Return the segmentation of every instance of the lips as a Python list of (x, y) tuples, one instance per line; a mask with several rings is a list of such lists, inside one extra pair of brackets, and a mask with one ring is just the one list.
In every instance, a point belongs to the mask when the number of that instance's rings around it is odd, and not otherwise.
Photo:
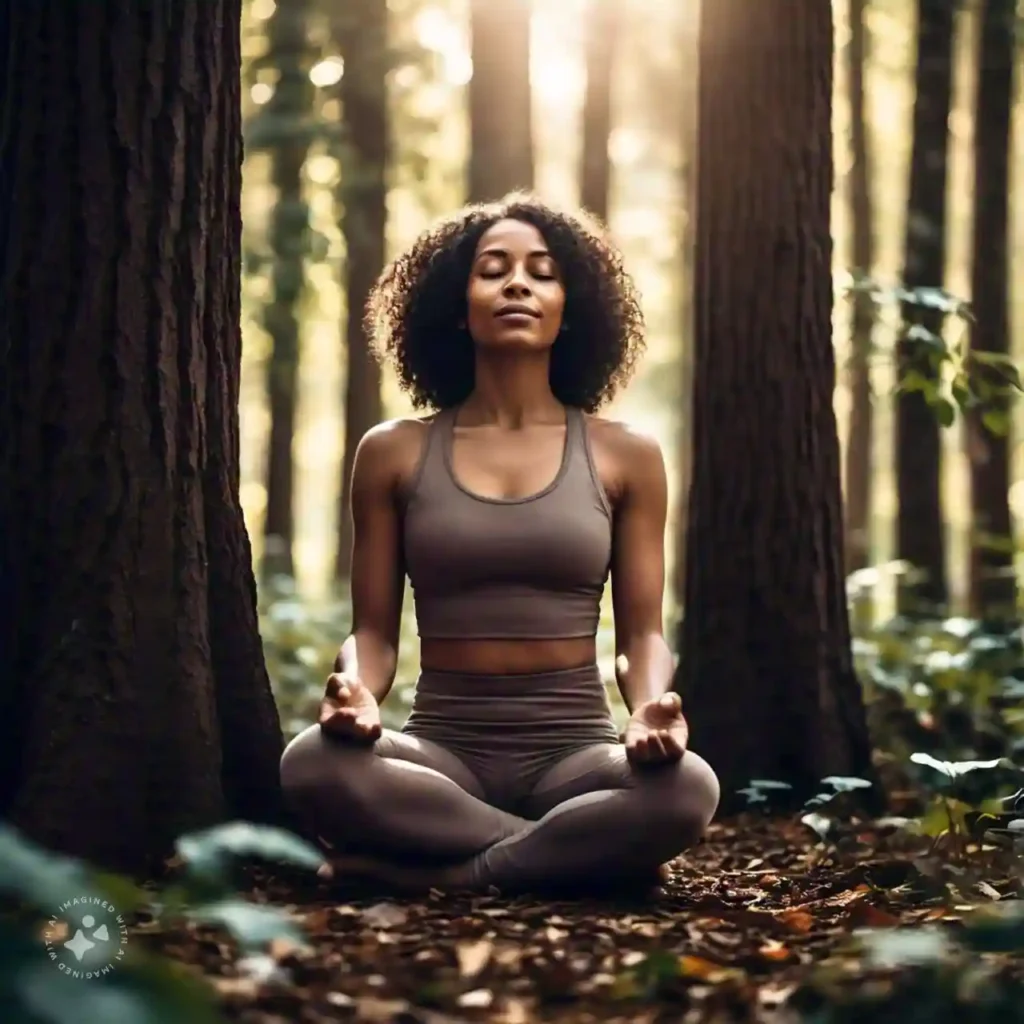
[(503, 305), (494, 315), (499, 318), (518, 318), (522, 317), (539, 318), (540, 314), (529, 306), (522, 304), (513, 304)]

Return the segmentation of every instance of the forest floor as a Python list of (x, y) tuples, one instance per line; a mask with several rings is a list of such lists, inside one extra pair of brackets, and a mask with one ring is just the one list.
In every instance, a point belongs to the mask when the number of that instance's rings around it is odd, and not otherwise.
[[(268, 876), (254, 886), (249, 899), (286, 907), (307, 937), (308, 949), (278, 939), (267, 954), (240, 959), (232, 942), (204, 928), (163, 934), (158, 942), (165, 952), (200, 971), (216, 990), (226, 1018), (255, 1024), (336, 1021), (454, 1024), (482, 1021), (521, 1024), (531, 1021), (726, 1022), (857, 1022), (872, 1004), (876, 1018), (897, 1021), (1017, 1021), (1024, 1012), (1024, 958), (988, 953), (957, 954), (955, 939), (968, 906), (1021, 896), (1021, 879), (991, 864), (978, 877), (960, 870), (958, 884), (887, 829), (866, 825), (849, 828), (836, 844), (824, 848), (807, 828), (789, 819), (752, 819), (713, 826), (706, 841), (671, 866), (671, 881), (646, 897), (627, 900), (547, 900), (433, 893), (419, 900), (332, 889), (325, 883)], [(981, 970), (986, 993), (1005, 989), (1000, 1002), (975, 1011)], [(862, 929), (908, 926), (909, 930), (877, 933), (888, 940), (864, 945)]]

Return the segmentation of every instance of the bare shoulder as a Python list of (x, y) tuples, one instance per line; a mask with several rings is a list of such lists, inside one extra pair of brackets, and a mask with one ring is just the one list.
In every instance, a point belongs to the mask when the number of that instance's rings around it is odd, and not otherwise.
[(586, 419), (592, 446), (625, 465), (631, 465), (643, 470), (649, 471), (664, 467), (664, 458), (660, 444), (654, 436), (625, 422), (592, 415), (588, 415)]
[(665, 464), (662, 449), (656, 438), (628, 423), (587, 414), (586, 421), (591, 447), (598, 472), (610, 497), (623, 496), (629, 490), (656, 488), (660, 490), (665, 487)]
[(355, 476), (369, 482), (401, 484), (411, 476), (419, 462), (434, 415), (423, 417), (404, 417), (383, 421), (370, 428), (364, 435), (358, 447), (354, 472)]

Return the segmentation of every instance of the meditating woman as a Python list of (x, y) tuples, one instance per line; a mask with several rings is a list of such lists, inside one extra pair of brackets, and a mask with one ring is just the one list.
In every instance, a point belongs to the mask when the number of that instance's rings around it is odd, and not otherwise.
[[(584, 219), (555, 212), (532, 197), (514, 194), (496, 205), (469, 207), (428, 232), (384, 271), (371, 297), (365, 322), (417, 408), (435, 409), (433, 415), (384, 422), (367, 432), (358, 448), (353, 473), (352, 629), (327, 684), (318, 720), (289, 743), (280, 766), (285, 794), (303, 823), (330, 848), (335, 875), (366, 876), (404, 887), (516, 890), (656, 880), (662, 864), (701, 838), (719, 803), (719, 784), (710, 766), (691, 750), (678, 696), (669, 692), (674, 660), (663, 635), (664, 539), (667, 500), (664, 461), (657, 444), (626, 425), (592, 415), (628, 380), (644, 344), (638, 299), (618, 255)], [(400, 732), (382, 728), (378, 709), (394, 682), (405, 576), (412, 582), (422, 666), (410, 716)], [(595, 658), (599, 603), (610, 572), (615, 626), (617, 682), (630, 715), (621, 743)]]

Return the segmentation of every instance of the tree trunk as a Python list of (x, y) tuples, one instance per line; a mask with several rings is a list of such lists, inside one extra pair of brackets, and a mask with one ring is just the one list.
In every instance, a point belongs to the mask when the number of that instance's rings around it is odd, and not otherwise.
[(274, 94), (261, 113), (261, 140), (270, 147), (272, 164), (271, 176), (278, 195), (271, 217), (269, 242), (273, 255), (271, 299), (264, 311), (264, 325), (273, 343), (267, 370), (267, 392), (270, 415), (270, 434), (267, 459), (267, 497), (261, 574), (265, 580), (276, 574), (293, 575), (293, 445), (296, 417), (300, 329), (298, 309), (305, 283), (305, 262), (309, 240), (309, 211), (303, 197), (303, 172), (308, 150), (313, 88), (309, 78), (310, 48), (307, 36), (309, 11), (308, 0), (293, 0), (278, 4), (268, 24), (269, 48), (267, 59), (279, 72)]
[(699, 45), (695, 323), (694, 458), (686, 568), (686, 606), (677, 686), (683, 697), (696, 749), (708, 757), (723, 781), (723, 809), (742, 806), (735, 791), (757, 777), (789, 783), (794, 798), (807, 798), (828, 774), (873, 778), (865, 714), (853, 666), (844, 582), (839, 446), (832, 399), (836, 372), (831, 334), (832, 279), (830, 234), (832, 49), (831, 8), (814, 0), (704, 0)]
[(508, 0), (499, 4), (491, 0), (470, 0), (471, 53), (474, 73), (469, 84), (470, 155), (468, 171), (467, 196), (469, 202), (492, 201), (515, 189), (533, 188), (532, 123), (530, 77), (530, 26), (531, 0)]
[(381, 375), (362, 321), (368, 294), (384, 266), (389, 144), (386, 89), (388, 14), (386, 0), (352, 0), (334, 19), (335, 40), (345, 60), (345, 73), (340, 84), (345, 133), (341, 184), (338, 199), (343, 211), (341, 226), (346, 245), (345, 288), (347, 298), (345, 420), (338, 544), (335, 559), (335, 578), (341, 582), (350, 578), (353, 536), (351, 513), (351, 480), (356, 448), (366, 431), (382, 419)]
[[(851, 348), (847, 370), (851, 396), (851, 405), (846, 463), (845, 511), (846, 572), (865, 568), (871, 560), (873, 414), (871, 377), (870, 373), (875, 315), (874, 302), (869, 291), (861, 287), (853, 293)], [(868, 140), (864, 82), (868, 43), (864, 19), (866, 0), (849, 0), (850, 39), (846, 51), (851, 123), (850, 138), (852, 153), (849, 188), (849, 198), (852, 227), (852, 270), (859, 279), (872, 276), (874, 260), (873, 212), (870, 188), (871, 176), (871, 155)]]
[(586, 43), (586, 87), (582, 120), (582, 146), (580, 176), (580, 201), (582, 206), (605, 224), (608, 220), (611, 170), (609, 156), (609, 141), (612, 125), (612, 86), (621, 11), (618, 0), (591, 0), (585, 23)]
[[(918, 45), (905, 248), (904, 286), (909, 290), (942, 287), (945, 268), (948, 121), (951, 107), (954, 4), (947, 0), (918, 0)], [(896, 554), (923, 575), (920, 581), (907, 580), (898, 587), (898, 607), (903, 614), (931, 614), (948, 602), (948, 592), (941, 496), (941, 431), (935, 413), (920, 390), (901, 391), (896, 398), (895, 451), (898, 503)], [(900, 380), (912, 371), (934, 379), (927, 346), (902, 336), (897, 346), (897, 363)], [(940, 310), (907, 301), (902, 310), (905, 333), (915, 328), (940, 336), (944, 318)]]
[(14, 36), (3, 142), (13, 174), (13, 218), (0, 245), (7, 253), (10, 340), (0, 367), (0, 569), (5, 614), (0, 619), (0, 813), (41, 843), (119, 870), (148, 870), (168, 851), (176, 834), (234, 815), (264, 821), (279, 813), (278, 764), (282, 739), (258, 635), (250, 548), (239, 501), (240, 213), (241, 162), (239, 0), (164, 0), (146, 5), (100, 2), (81, 7), (51, 0), (6, 5)]
[[(677, 416), (676, 465), (678, 484), (674, 515), (675, 531), (674, 559), (671, 582), (676, 607), (682, 611), (685, 605), (686, 551), (689, 515), (689, 491), (692, 474), (692, 441), (694, 314), (694, 231), (696, 196), (696, 164), (697, 130), (696, 120), (698, 44), (697, 17), (690, 18), (683, 15), (678, 40), (679, 66), (689, 70), (680, 76), (679, 115), (680, 141), (680, 165), (679, 186), (683, 204), (683, 215), (680, 227), (680, 266), (681, 280), (679, 294), (680, 329), (679, 362), (679, 400)], [(686, 0), (685, 9), (695, 8), (700, 0)], [(678, 647), (682, 624), (681, 618), (676, 626)]]
[[(975, 120), (975, 163), (972, 301), (975, 319), (972, 332), (972, 350), (1010, 356), (1008, 274), (1008, 237), (1012, 110), (1014, 88), (1015, 0), (984, 0), (978, 55), (979, 74)], [(1008, 496), (1010, 484), (1010, 444), (1001, 429), (1010, 427), (1010, 408), (1006, 396), (998, 391), (985, 401), (996, 432), (986, 428), (979, 411), (973, 411), (968, 420), (973, 522), (970, 565), (970, 593), (973, 615), (992, 619), (1016, 616), (1016, 582), (1014, 574), (1013, 528)], [(983, 379), (998, 374), (982, 372)]]

